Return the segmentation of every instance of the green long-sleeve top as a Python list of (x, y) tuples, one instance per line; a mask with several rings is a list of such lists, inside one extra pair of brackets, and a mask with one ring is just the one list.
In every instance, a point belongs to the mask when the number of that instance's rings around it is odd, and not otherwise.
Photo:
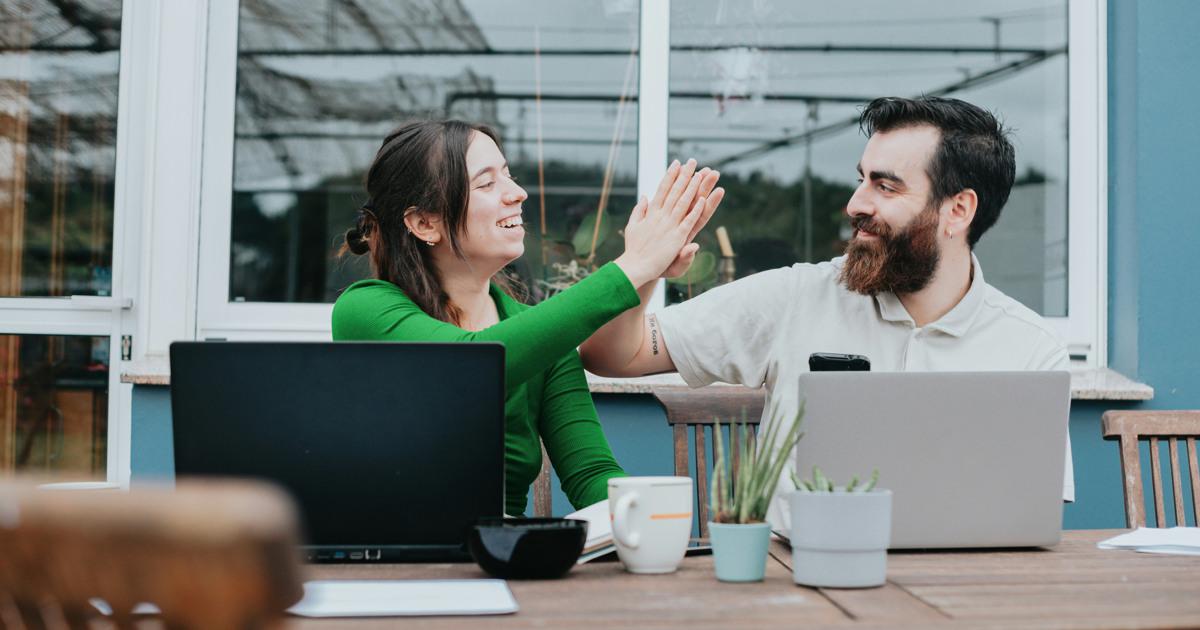
[(638, 303), (638, 294), (620, 268), (611, 262), (572, 287), (533, 307), (516, 302), (493, 284), (489, 289), (501, 322), (474, 333), (429, 316), (394, 284), (379, 280), (364, 280), (350, 286), (336, 301), (332, 316), (332, 331), (334, 340), (403, 341), (500, 342), (505, 345), (506, 409), (506, 513), (519, 516), (525, 512), (528, 490), (541, 468), (540, 435), (566, 496), (577, 509), (607, 498), (606, 480), (625, 475), (612, 453), (597, 416), (576, 347), (610, 319)]

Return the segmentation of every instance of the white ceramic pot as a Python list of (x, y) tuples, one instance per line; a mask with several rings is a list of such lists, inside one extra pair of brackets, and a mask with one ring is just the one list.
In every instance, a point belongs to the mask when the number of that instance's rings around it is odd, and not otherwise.
[(864, 493), (849, 493), (843, 492), (821, 493), (794, 491), (790, 497), (792, 521), (791, 539), (794, 582), (809, 586), (832, 587), (869, 587), (883, 585), (886, 580), (887, 550), (890, 538), (892, 494), (890, 490), (874, 490)]

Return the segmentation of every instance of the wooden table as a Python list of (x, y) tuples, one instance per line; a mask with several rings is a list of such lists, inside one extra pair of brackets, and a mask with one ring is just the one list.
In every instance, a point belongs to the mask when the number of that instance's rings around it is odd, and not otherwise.
[[(351, 619), (321, 620), (290, 618), (288, 628), (317, 630), (322, 629), (530, 627), (559, 628), (773, 628), (777, 627), (1106, 628), (1200, 627), (1200, 557), (1145, 554), (1130, 551), (1098, 550), (1094, 543), (1122, 532), (1118, 530), (1065, 531), (1062, 544), (1048, 550), (933, 552), (892, 552), (888, 559), (888, 584), (874, 589), (810, 589), (791, 582), (789, 549), (775, 542), (764, 583), (726, 584), (716, 581), (711, 556), (688, 557), (676, 573), (663, 576), (641, 576), (625, 573), (618, 562), (593, 562), (573, 569), (564, 580), (508, 582), (521, 610), (517, 614), (500, 616)], [(308, 579), (429, 579), (486, 577), (472, 564), (319, 565), (308, 568)]]

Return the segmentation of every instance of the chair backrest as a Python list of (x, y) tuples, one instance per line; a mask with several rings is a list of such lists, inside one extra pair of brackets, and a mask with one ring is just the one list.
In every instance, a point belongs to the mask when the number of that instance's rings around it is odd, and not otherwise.
[(87, 628), (101, 617), (91, 598), (103, 599), (112, 610), (108, 621), (120, 629), (135, 627), (134, 607), (143, 601), (161, 609), (161, 626), (173, 629), (241, 629), (282, 627), (283, 612), (302, 597), (296, 512), (289, 498), (276, 488), (253, 482), (181, 482), (175, 490), (141, 490), (128, 493), (41, 489), (20, 481), (0, 484), (0, 628)]
[(1178, 447), (1179, 440), (1184, 441), (1188, 460), (1193, 522), (1200, 524), (1200, 472), (1197, 467), (1196, 437), (1200, 437), (1200, 410), (1178, 411), (1109, 410), (1102, 415), (1102, 430), (1104, 439), (1119, 440), (1127, 527), (1133, 528), (1146, 525), (1146, 518), (1138, 441), (1149, 441), (1154, 508), (1157, 527), (1166, 527), (1162, 475), (1158, 442), (1164, 438), (1168, 441), (1173, 499), (1176, 525), (1185, 525), (1185, 515)]
[(541, 446), (542, 458), (542, 465), (541, 470), (532, 485), (533, 515), (537, 517), (549, 517), (553, 515), (552, 505), (551, 476), (552, 466), (543, 442)]
[[(654, 388), (653, 395), (666, 412), (668, 424), (673, 427), (674, 449), (674, 474), (678, 476), (693, 476), (696, 493), (695, 510), (700, 538), (708, 538), (708, 453), (711, 448), (713, 462), (716, 458), (715, 441), (710, 438), (716, 423), (744, 422), (755, 427), (759, 424), (765, 402), (765, 392), (740, 386), (717, 385), (696, 389), (680, 386), (662, 386)], [(737, 466), (739, 439), (736, 431), (732, 431), (726, 446), (734, 471)], [(693, 428), (696, 456), (692, 458), (689, 450), (688, 427)], [(751, 431), (751, 441), (755, 432)]]

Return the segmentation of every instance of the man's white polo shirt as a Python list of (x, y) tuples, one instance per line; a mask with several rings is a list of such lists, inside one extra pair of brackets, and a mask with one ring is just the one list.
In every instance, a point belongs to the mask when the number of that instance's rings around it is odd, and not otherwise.
[[(974, 273), (972, 285), (960, 303), (940, 319), (919, 329), (894, 293), (888, 292), (872, 297), (850, 292), (836, 282), (843, 258), (817, 264), (800, 264), (755, 274), (707, 292), (656, 314), (665, 344), (682, 378), (692, 388), (720, 382), (766, 387), (767, 401), (763, 421), (777, 408), (780, 417), (794, 417), (799, 405), (797, 386), (799, 374), (808, 370), (808, 356), (816, 351), (867, 355), (873, 371), (978, 371), (1067, 370), (1069, 363), (1068, 349), (1055, 330), (1037, 314), (985, 282), (978, 260), (973, 257)], [(785, 498), (793, 462), (790, 458), (768, 518), (777, 527), (786, 527), (788, 513)], [(1063, 494), (1066, 501), (1074, 498), (1073, 472), (1068, 438)]]

